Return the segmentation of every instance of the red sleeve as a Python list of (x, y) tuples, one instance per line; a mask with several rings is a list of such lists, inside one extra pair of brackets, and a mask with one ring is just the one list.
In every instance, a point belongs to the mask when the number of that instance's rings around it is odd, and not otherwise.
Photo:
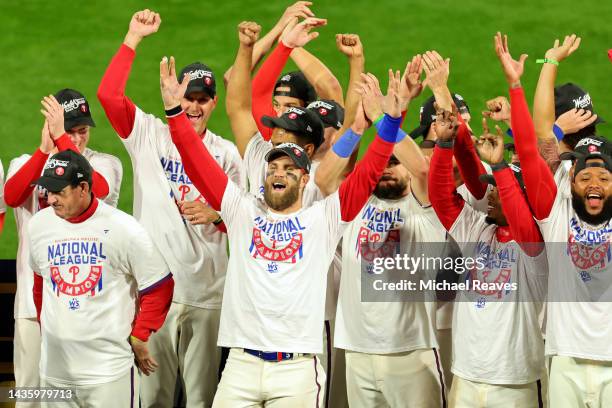
[(548, 217), (552, 208), (557, 192), (557, 188), (553, 176), (544, 159), (540, 156), (534, 127), (522, 87), (510, 89), (511, 121), (516, 150), (520, 160), (528, 200), (536, 219), (542, 220)]
[(542, 252), (542, 246), (533, 244), (543, 242), (543, 238), (537, 225), (531, 214), (531, 210), (523, 193), (511, 169), (509, 167), (493, 172), (502, 205), (503, 212), (509, 225), (510, 231), (514, 239), (529, 256), (535, 256)]
[(197, 189), (215, 211), (220, 211), (222, 198), (228, 183), (228, 177), (210, 154), (204, 145), (187, 118), (185, 113), (183, 112), (175, 116), (167, 118), (172, 140), (180, 154), (185, 171)]
[(441, 147), (436, 144), (430, 163), (430, 169), (428, 179), (429, 186), (428, 191), (429, 199), (439, 219), (446, 229), (450, 229), (460, 214), (465, 203), (461, 196), (456, 192), (453, 171), (452, 159), (453, 155), (453, 149), (449, 147)]
[[(106, 180), (101, 174), (94, 170), (92, 177), (92, 191), (95, 197), (102, 199), (109, 194), (109, 186)], [(59, 151), (69, 150), (73, 150), (75, 152), (79, 152), (77, 147), (74, 144), (68, 135), (65, 132), (59, 139), (53, 140)]]
[(252, 113), (262, 137), (267, 141), (271, 139), (272, 130), (261, 123), (262, 116), (276, 116), (272, 103), (274, 87), (293, 49), (286, 46), (281, 41), (267, 58), (262, 65), (253, 79), (252, 86)]
[(377, 135), (369, 146), (362, 160), (358, 162), (353, 170), (340, 185), (339, 190), (339, 195), (341, 207), (341, 215), (343, 221), (351, 221), (356, 217), (363, 207), (374, 190), (384, 170), (393, 151), (395, 144), (385, 141)]
[(40, 324), (40, 319), (42, 308), (42, 301), (43, 281), (42, 276), (38, 275), (37, 273), (33, 272), (34, 273), (33, 296), (37, 314), (37, 319)]
[(134, 124), (136, 108), (132, 101), (125, 94), (125, 89), (135, 55), (135, 51), (123, 43), (111, 61), (102, 79), (98, 89), (97, 96), (112, 126), (121, 138), (126, 138), (131, 134)]
[(224, 222), (218, 223), (220, 224), (215, 225), (218, 231), (225, 233), (227, 233), (227, 229)]
[(155, 332), (162, 327), (171, 304), (173, 295), (174, 281), (171, 274), (160, 281), (139, 293), (139, 310), (135, 319), (131, 335), (145, 342), (147, 341), (151, 333)]
[(479, 180), (479, 175), (487, 173), (478, 155), (471, 137), (470, 131), (460, 115), (458, 115), (458, 120), (460, 124), (455, 142), (453, 151), (462, 179), (468, 190), (478, 201), (485, 196), (487, 189), (487, 185)]
[(4, 189), (4, 198), (7, 205), (13, 208), (20, 207), (34, 190), (32, 183), (40, 177), (47, 159), (49, 155), (44, 153), (38, 148), (30, 158), (14, 175), (7, 180)]

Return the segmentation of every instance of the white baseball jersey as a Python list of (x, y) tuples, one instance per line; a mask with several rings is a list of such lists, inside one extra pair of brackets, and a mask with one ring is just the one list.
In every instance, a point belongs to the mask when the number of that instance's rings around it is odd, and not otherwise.
[(72, 223), (56, 216), (51, 206), (42, 210), (32, 217), (27, 228), (30, 246), (30, 267), (43, 277), (43, 300), (41, 318), (42, 343), (40, 369), (41, 377), (56, 382), (83, 385), (106, 383), (115, 380), (128, 372), (133, 365), (134, 357), (128, 340), (131, 332), (137, 306), (138, 291), (143, 290), (167, 277), (170, 271), (156, 247), (143, 227), (132, 216), (98, 201), (98, 207), (90, 217), (79, 223)]
[(327, 277), (328, 269), (334, 255), (334, 251), (346, 225), (341, 219), (340, 202), (337, 192), (310, 206), (288, 215), (277, 214), (267, 209), (261, 201), (241, 190), (233, 183), (229, 181), (222, 200), (221, 213), (228, 229), (231, 256), (229, 264), (222, 309), (218, 342), (219, 346), (246, 348), (268, 351), (308, 353), (321, 353)]
[[(538, 317), (546, 291), (547, 267), (545, 251), (535, 257), (527, 256), (515, 241), (501, 242), (496, 235), (497, 226), (485, 223), (485, 215), (466, 205), (449, 231), (460, 247), (464, 257), (483, 258), (488, 261), (483, 269), (471, 269), (470, 281), (509, 284), (503, 289), (459, 291), (454, 305), (453, 326), (453, 355), (452, 372), (467, 380), (492, 384), (524, 384), (533, 382), (540, 378), (544, 362), (544, 346)], [(510, 288), (513, 283), (517, 285), (518, 291)], [(529, 301), (518, 301), (519, 296)]]
[(0, 214), (5, 213), (6, 211), (6, 205), (4, 201), (4, 171), (3, 166), (1, 160), (0, 163)]
[[(406, 197), (396, 200), (381, 199), (372, 195), (360, 213), (349, 225), (343, 236), (342, 273), (335, 328), (334, 347), (365, 353), (388, 354), (437, 347), (435, 331), (435, 299), (426, 302), (420, 301), (362, 302), (362, 262), (367, 262), (372, 255), (362, 250), (363, 243), (391, 244), (399, 243), (399, 254), (415, 254), (414, 243), (444, 242), (446, 233), (431, 206), (422, 207), (410, 192)], [(422, 279), (435, 279), (435, 273), (431, 276), (423, 276)]]
[[(180, 154), (172, 141), (168, 126), (159, 119), (136, 108), (135, 120), (132, 132), (127, 138), (122, 140), (131, 158), (134, 176), (134, 191), (133, 214), (145, 228), (160, 250), (175, 277), (174, 301), (193, 306), (217, 309), (221, 307), (224, 283), (228, 260), (227, 251), (227, 236), (212, 225), (193, 225), (183, 218), (177, 205), (177, 201), (205, 201), (184, 171)], [(204, 145), (231, 180), (240, 185), (244, 179), (240, 156), (234, 144), (207, 130), (203, 140)]]
[[(596, 301), (600, 298), (610, 299), (611, 293), (610, 283), (612, 272), (612, 224), (610, 220), (598, 226), (589, 225), (579, 218), (573, 208), (569, 177), (567, 170), (570, 166), (562, 164), (556, 174), (556, 182), (565, 179), (565, 185), (559, 185), (557, 195), (548, 218), (538, 222), (547, 246), (551, 275), (549, 281), (549, 302), (547, 306), (546, 341), (546, 354), (597, 360), (612, 361), (612, 326), (607, 323), (612, 315), (612, 302)], [(594, 301), (583, 301), (591, 298)]]
[[(457, 187), (457, 192), (466, 202), (469, 205), (474, 209), (486, 214), (487, 213), (488, 199), (487, 200), (488, 195), (492, 189), (492, 185), (488, 184), (484, 196), (480, 199), (476, 199), (470, 192), (465, 184), (461, 184), (461, 185)], [(493, 173), (490, 165), (482, 160), (482, 163), (488, 175)]]
[[(13, 209), (19, 239), (18, 250), (16, 259), (17, 287), (14, 308), (14, 318), (36, 318), (36, 311), (32, 296), (33, 280), (32, 270), (29, 266), (29, 241), (27, 233), (27, 225), (33, 215), (43, 208), (47, 207), (46, 198), (46, 190), (36, 187), (31, 195), (18, 207)], [(109, 186), (109, 194), (104, 198), (104, 202), (115, 207), (118, 201), (123, 171), (121, 161), (114, 156), (86, 148), (83, 153), (94, 169), (104, 177)], [(30, 158), (27, 153), (11, 160), (7, 174), (7, 179), (11, 178)]]
[[(265, 158), (266, 154), (274, 147), (270, 141), (265, 141), (259, 132), (251, 138), (246, 148), (244, 156), (244, 166), (248, 178), (249, 188), (249, 192), (255, 197), (263, 199), (267, 165)], [(338, 255), (330, 266), (328, 276), (328, 284), (326, 295), (325, 320), (329, 320), (333, 319), (336, 313), (337, 297), (336, 287), (333, 277), (340, 274), (339, 267), (341, 260)], [(320, 200), (325, 198), (315, 182), (315, 177), (316, 171), (320, 163), (317, 161), (312, 161), (309, 180), (303, 191), (302, 202), (303, 207), (307, 207)]]

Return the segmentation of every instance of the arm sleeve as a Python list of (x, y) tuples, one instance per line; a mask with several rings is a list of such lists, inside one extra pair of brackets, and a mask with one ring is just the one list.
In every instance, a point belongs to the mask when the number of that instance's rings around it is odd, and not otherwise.
[(252, 86), (252, 113), (260, 132), (265, 140), (269, 140), (273, 130), (262, 124), (261, 119), (263, 115), (276, 116), (272, 103), (274, 87), (291, 53), (292, 49), (284, 45), (281, 40), (273, 51), (264, 62), (253, 79)]
[(170, 307), (172, 301), (174, 285), (174, 281), (171, 274), (157, 283), (139, 293), (139, 310), (135, 319), (131, 335), (145, 342), (147, 341), (151, 333), (156, 332), (163, 324)]
[[(92, 191), (95, 197), (103, 199), (109, 194), (109, 186), (105, 178), (99, 173), (94, 169), (92, 177)], [(78, 153), (78, 149), (71, 140), (66, 133), (59, 138), (54, 141), (59, 151), (72, 150)]]
[(460, 124), (454, 146), (453, 152), (462, 178), (469, 192), (478, 200), (482, 199), (485, 195), (487, 190), (487, 185), (479, 181), (479, 175), (487, 173), (478, 155), (471, 137), (470, 131), (460, 115), (457, 116)]
[(135, 117), (135, 106), (131, 100), (125, 95), (125, 89), (135, 55), (135, 51), (123, 43), (111, 61), (100, 83), (97, 94), (99, 100), (111, 124), (120, 137), (125, 139), (131, 134), (134, 123)]
[(363, 158), (354, 169), (341, 184), (339, 190), (339, 195), (341, 207), (341, 219), (348, 222), (354, 219), (362, 208), (374, 190), (384, 170), (393, 151), (394, 143), (383, 140), (380, 136), (376, 135)]
[(15, 208), (20, 206), (34, 190), (32, 183), (39, 178), (42, 172), (48, 156), (39, 149), (34, 153), (30, 158), (13, 176), (8, 179), (4, 187), (5, 202), (9, 206)]
[(523, 88), (510, 88), (511, 120), (515, 143), (515, 147), (521, 162), (521, 169), (527, 193), (527, 197), (536, 219), (542, 220), (548, 217), (554, 203), (557, 191), (553, 176), (544, 160), (539, 154), (535, 130), (525, 98)]
[(442, 147), (436, 145), (431, 159), (428, 179), (429, 185), (429, 199), (439, 219), (448, 232), (449, 231), (462, 211), (465, 203), (456, 191), (452, 171), (452, 165), (453, 149), (449, 147)]
[(188, 120), (185, 113), (181, 112), (180, 114), (168, 118), (168, 123), (172, 139), (180, 154), (185, 171), (197, 189), (204, 197), (214, 210), (220, 211), (222, 199), (228, 183), (228, 177), (208, 151), (203, 144)]
[(519, 244), (526, 254), (533, 257), (539, 255), (543, 249), (541, 245), (533, 245), (536, 243), (542, 243), (543, 239), (539, 229), (535, 221), (531, 215), (531, 210), (523, 193), (511, 169), (508, 167), (493, 172), (501, 200), (503, 212), (509, 225), (510, 231), (515, 241)]
[(42, 300), (43, 284), (43, 280), (42, 276), (33, 271), (34, 276), (33, 293), (34, 302), (36, 310), (38, 323), (40, 323), (40, 319), (42, 308)]

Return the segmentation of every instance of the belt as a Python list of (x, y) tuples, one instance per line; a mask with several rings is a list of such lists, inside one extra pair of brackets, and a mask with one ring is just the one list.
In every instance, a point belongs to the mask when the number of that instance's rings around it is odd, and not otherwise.
[(270, 351), (272, 352), (267, 352), (258, 350), (246, 349), (245, 347), (244, 351), (249, 354), (259, 358), (265, 361), (272, 362), (279, 362), (285, 360), (291, 360), (300, 356), (303, 356), (307, 354), (298, 353), (276, 352)]

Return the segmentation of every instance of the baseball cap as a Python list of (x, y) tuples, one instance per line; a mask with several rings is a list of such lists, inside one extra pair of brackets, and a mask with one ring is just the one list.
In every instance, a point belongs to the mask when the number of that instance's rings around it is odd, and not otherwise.
[[(562, 114), (573, 109), (583, 109), (588, 110), (594, 113), (592, 101), (589, 93), (584, 90), (577, 85), (572, 83), (568, 83), (555, 87), (554, 93), (555, 99), (555, 118), (558, 118)], [(596, 125), (600, 123), (605, 123), (604, 119), (598, 116), (593, 125)]]
[(279, 117), (263, 116), (261, 121), (264, 126), (271, 128), (280, 128), (308, 137), (317, 148), (323, 143), (323, 124), (316, 113), (309, 109), (298, 107), (291, 107)]
[[(420, 109), (420, 125), (410, 132), (410, 136), (415, 139), (420, 136), (425, 136), (428, 132), (431, 125), (436, 120), (436, 112), (434, 107), (435, 97), (431, 95), (423, 104)], [(462, 96), (458, 94), (453, 94), (452, 97), (459, 113), (470, 113), (469, 107)]]
[(42, 176), (33, 183), (42, 187), (51, 192), (58, 192), (69, 185), (76, 185), (83, 181), (88, 182), (91, 187), (92, 181), (92, 175), (93, 171), (91, 166), (85, 157), (74, 151), (69, 149), (60, 152), (52, 156), (45, 165)]
[[(581, 171), (588, 167), (603, 167), (612, 172), (612, 143), (604, 137), (596, 136), (593, 135), (585, 137), (579, 140), (571, 156), (576, 159), (574, 171), (574, 177)], [(603, 164), (599, 163), (587, 163), (588, 160), (595, 158), (603, 160)]]
[(344, 120), (344, 108), (335, 101), (327, 99), (319, 100), (310, 103), (306, 108), (316, 113), (323, 124), (325, 128), (332, 127), (338, 130), (341, 128)]
[(298, 168), (303, 169), (306, 173), (310, 172), (311, 163), (305, 150), (300, 146), (296, 144), (292, 143), (282, 143), (271, 150), (266, 154), (265, 159), (268, 163), (274, 160), (279, 157), (284, 156), (288, 156)]
[[(306, 106), (307, 105), (318, 98), (312, 85), (308, 81), (302, 72), (298, 71), (294, 71), (282, 75), (277, 81), (274, 87), (274, 96), (287, 96), (296, 98), (302, 100)], [(290, 91), (277, 91), (278, 87), (288, 87)]]
[(78, 125), (88, 125), (94, 127), (96, 126), (91, 116), (89, 105), (85, 97), (79, 92), (73, 89), (66, 88), (59, 91), (54, 95), (56, 99), (64, 109), (64, 127), (66, 131), (68, 131)]
[[(508, 167), (510, 167), (522, 190), (525, 190), (525, 187), (519, 162), (508, 163)], [(494, 176), (491, 174), (482, 174), (479, 176), (479, 180), (484, 183), (496, 186), (496, 182)]]
[(179, 77), (179, 82), (182, 82), (186, 74), (189, 73), (191, 78), (186, 90), (185, 95), (187, 95), (193, 92), (203, 92), (212, 98), (214, 98), (216, 94), (216, 82), (215, 77), (211, 69), (206, 65), (199, 62), (195, 62), (188, 65), (181, 70)]

